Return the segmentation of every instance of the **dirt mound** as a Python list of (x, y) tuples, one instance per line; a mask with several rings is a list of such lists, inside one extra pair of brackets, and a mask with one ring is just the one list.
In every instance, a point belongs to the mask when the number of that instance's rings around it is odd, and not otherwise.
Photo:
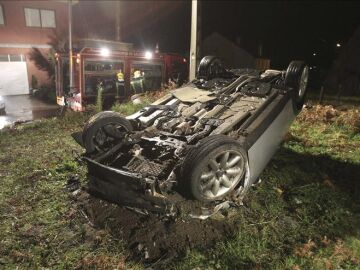
[(356, 131), (360, 131), (360, 113), (358, 109), (350, 108), (340, 108), (342, 107), (337, 108), (331, 105), (316, 105), (314, 106), (310, 106), (303, 108), (302, 112), (298, 115), (298, 120), (302, 122), (313, 123), (318, 122), (331, 123), (335, 123), (339, 125), (345, 125), (350, 127)]
[(129, 259), (141, 262), (159, 268), (172, 259), (183, 256), (188, 249), (204, 249), (214, 245), (214, 244), (235, 231), (236, 224), (234, 220), (219, 213), (210, 219), (202, 220), (191, 218), (187, 216), (181, 217), (172, 217), (160, 216), (156, 214), (143, 214), (137, 213), (132, 210), (112, 204), (88, 195), (83, 190), (78, 197), (77, 202), (79, 206), (86, 214), (92, 227), (98, 229), (108, 228), (115, 237), (123, 240), (129, 252)]

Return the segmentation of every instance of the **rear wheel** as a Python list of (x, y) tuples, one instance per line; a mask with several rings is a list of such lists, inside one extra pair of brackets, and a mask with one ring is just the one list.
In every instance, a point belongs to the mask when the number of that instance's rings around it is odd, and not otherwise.
[(202, 58), (198, 67), (197, 78), (198, 79), (203, 79), (207, 81), (220, 76), (222, 74), (226, 72), (225, 68), (223, 66), (221, 61), (218, 57), (212, 56), (206, 56)]
[(295, 111), (300, 112), (304, 103), (307, 90), (308, 83), (309, 69), (307, 65), (304, 62), (300, 61), (292, 61), (289, 65), (289, 66), (286, 72), (285, 81), (285, 86), (293, 88), (294, 92), (293, 102)]
[(83, 131), (83, 142), (87, 153), (92, 153), (96, 152), (100, 153), (105, 152), (109, 150), (124, 139), (126, 133), (133, 130), (131, 123), (127, 119), (123, 117), (118, 113), (109, 111), (104, 111), (106, 112), (101, 112), (91, 117), (85, 125)]
[(185, 159), (183, 168), (187, 189), (194, 198), (200, 201), (208, 202), (223, 199), (226, 195), (230, 194), (242, 179), (245, 173), (246, 164), (247, 160), (246, 153), (238, 142), (224, 135), (214, 135), (216, 136), (211, 136), (199, 142), (199, 144), (190, 151)]

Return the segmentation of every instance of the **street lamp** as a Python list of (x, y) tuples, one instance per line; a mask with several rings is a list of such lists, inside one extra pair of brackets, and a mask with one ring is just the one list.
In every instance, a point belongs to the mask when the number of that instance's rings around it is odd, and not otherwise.
[(337, 42), (336, 47), (340, 48), (338, 47), (341, 47), (341, 45), (342, 44), (338, 43)]

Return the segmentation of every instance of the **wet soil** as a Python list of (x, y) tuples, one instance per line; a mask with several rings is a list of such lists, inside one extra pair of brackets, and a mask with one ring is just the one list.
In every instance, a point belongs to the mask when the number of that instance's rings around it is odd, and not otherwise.
[[(85, 191), (81, 191), (82, 193), (77, 201), (79, 205), (84, 211), (93, 227), (99, 229), (105, 229), (110, 230), (111, 234), (115, 237), (123, 240), (129, 253), (129, 259), (144, 263), (146, 265), (153, 267), (156, 265), (156, 269), (166, 268), (166, 263), (174, 259), (184, 256), (188, 250), (196, 249), (201, 250), (214, 246), (217, 242), (234, 232), (237, 226), (234, 218), (229, 215), (229, 211), (218, 213), (212, 217), (205, 220), (191, 218), (187, 215), (181, 216), (169, 217), (153, 213), (145, 214), (141, 214), (127, 208), (106, 202), (102, 200), (89, 195)], [(238, 208), (232, 208), (233, 213)]]

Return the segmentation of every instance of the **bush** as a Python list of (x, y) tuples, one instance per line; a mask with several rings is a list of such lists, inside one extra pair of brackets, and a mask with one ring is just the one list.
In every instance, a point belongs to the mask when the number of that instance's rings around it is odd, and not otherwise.
[(111, 108), (112, 111), (118, 112), (124, 115), (129, 115), (134, 113), (139, 110), (143, 108), (150, 103), (148, 101), (137, 104), (132, 103), (134, 102), (129, 101), (125, 103), (120, 103), (116, 102)]
[(44, 85), (42, 86), (38, 89), (34, 89), (33, 94), (33, 96), (50, 103), (56, 103), (56, 96), (55, 85), (51, 84), (47, 85)]
[(31, 84), (32, 89), (37, 89), (38, 87), (38, 81), (35, 75), (32, 75)]

